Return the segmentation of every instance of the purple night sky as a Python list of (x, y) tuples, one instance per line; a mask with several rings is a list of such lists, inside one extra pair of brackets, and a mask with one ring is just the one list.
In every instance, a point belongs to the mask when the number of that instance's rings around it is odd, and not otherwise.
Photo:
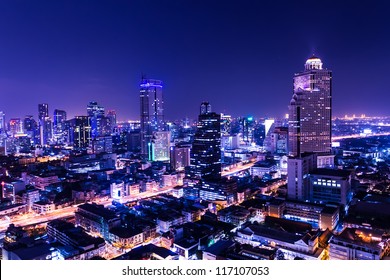
[(116, 109), (119, 120), (139, 118), (139, 84), (142, 72), (149, 78), (164, 80), (165, 119), (196, 117), (201, 102), (208, 99), (214, 111), (239, 116), (249, 115), (279, 117), (285, 114), (292, 94), (292, 74), (303, 70), (305, 61), (313, 52), (322, 59), (325, 67), (333, 70), (333, 116), (349, 114), (389, 115), (390, 94), (388, 88), (390, 57), (390, 5), (387, 1), (310, 1), (202, 0), (163, 0), (105, 1), (63, 0), (49, 1), (33, 0), (2, 0), (0, 4), (0, 110), (5, 112), (7, 119), (31, 114), (37, 117), (38, 103), (48, 103), (50, 116), (54, 109), (65, 109), (70, 119), (75, 115), (85, 115), (88, 101), (97, 101), (108, 109)]

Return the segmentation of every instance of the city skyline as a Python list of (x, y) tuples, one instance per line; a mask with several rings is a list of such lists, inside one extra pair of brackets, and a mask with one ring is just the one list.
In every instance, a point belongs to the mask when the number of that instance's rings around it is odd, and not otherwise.
[[(150, 1), (119, 2), (115, 5), (107, 5), (97, 1), (92, 5), (82, 1), (75, 2), (37, 3), (27, 3), (6, 1), (1, 3), (0, 24), (8, 28), (0, 29), (0, 34), (3, 39), (0, 55), (0, 89), (2, 100), (0, 111), (5, 112), (7, 119), (32, 115), (37, 118), (36, 104), (49, 103), (51, 117), (54, 109), (65, 110), (69, 118), (78, 115), (86, 115), (86, 106), (91, 101), (96, 101), (107, 108), (116, 110), (119, 120), (139, 118), (138, 93), (142, 74), (151, 79), (158, 79), (164, 81), (165, 116), (170, 120), (187, 117), (196, 118), (198, 104), (204, 101), (212, 102), (215, 111), (236, 116), (261, 116), (280, 117), (289, 111), (287, 105), (292, 93), (291, 77), (313, 53), (322, 59), (334, 74), (334, 116), (342, 116), (346, 114), (386, 115), (389, 97), (386, 93), (386, 66), (389, 62), (388, 49), (390, 42), (386, 35), (386, 13), (390, 4), (380, 1), (354, 4), (352, 8), (348, 3), (332, 3), (322, 4), (303, 1), (296, 3), (258, 3), (251, 1), (228, 3), (218, 1), (200, 3), (190, 1), (185, 3)], [(363, 98), (369, 92), (370, 98)], [(238, 104), (236, 96), (241, 96)]]

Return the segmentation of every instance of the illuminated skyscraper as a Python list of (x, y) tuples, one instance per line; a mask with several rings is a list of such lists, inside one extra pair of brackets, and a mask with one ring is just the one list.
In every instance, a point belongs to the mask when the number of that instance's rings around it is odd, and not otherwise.
[(92, 139), (94, 139), (100, 136), (104, 136), (112, 134), (111, 133), (111, 125), (110, 118), (106, 117), (105, 114), (105, 108), (96, 102), (93, 101), (88, 104), (87, 108), (87, 112), (90, 119), (91, 131), (91, 135)]
[(40, 145), (44, 145), (48, 144), (51, 137), (52, 132), (51, 134), (52, 124), (50, 117), (49, 119), (48, 104), (44, 103), (38, 105), (38, 118), (39, 122), (40, 140)]
[(332, 71), (322, 68), (323, 63), (318, 57), (312, 56), (305, 62), (305, 71), (295, 74), (294, 81), (293, 95), (289, 107), (289, 156), (298, 156), (303, 153), (308, 152), (313, 152), (319, 155), (327, 154), (331, 154), (331, 128), (332, 106)]
[(5, 115), (1, 110), (0, 112), (0, 133), (1, 133), (5, 132), (6, 128), (5, 130)]
[(332, 71), (322, 68), (322, 62), (318, 57), (312, 56), (305, 62), (305, 71), (295, 74), (294, 81), (293, 95), (289, 107), (289, 139), (288, 146), (290, 158), (288, 160), (288, 179), (287, 198), (297, 200), (306, 200), (310, 198), (309, 179), (309, 175), (314, 169), (318, 167), (318, 159), (330, 157), (331, 151), (331, 127), (332, 105)]
[(38, 104), (38, 117), (39, 121), (45, 119), (45, 117), (49, 117), (48, 108), (48, 104), (44, 103), (42, 104)]
[(68, 121), (69, 131), (69, 135), (70, 143), (73, 143), (73, 146), (77, 148), (86, 148), (90, 145), (91, 141), (91, 134), (90, 117), (88, 116), (76, 116), (75, 118)]
[(150, 151), (151, 151), (149, 160), (154, 161), (169, 161), (170, 159), (170, 132), (168, 131), (156, 131), (158, 132), (154, 132)]
[(163, 104), (162, 81), (156, 80), (146, 79), (142, 79), (140, 86), (140, 110), (141, 132), (141, 153), (144, 158), (151, 158), (150, 151), (149, 147), (152, 145), (153, 136), (154, 132), (160, 131), (164, 131), (164, 119)]
[(21, 119), (19, 118), (14, 118), (9, 120), (9, 129), (11, 136), (16, 136), (14, 135), (19, 134), (23, 132)]
[(103, 117), (105, 113), (105, 111), (104, 107), (100, 105), (96, 102), (94, 101), (90, 101), (87, 107), (87, 113), (89, 117), (100, 116), (98, 117)]
[(109, 110), (106, 115), (106, 116), (109, 120), (111, 133), (113, 131), (117, 124), (117, 120), (116, 111), (112, 110)]
[(62, 143), (66, 141), (66, 137), (67, 133), (66, 125), (67, 115), (65, 111), (57, 109), (55, 109), (53, 115), (53, 135), (56, 141)]
[(191, 151), (190, 166), (188, 174), (189, 177), (194, 178), (208, 180), (217, 180), (221, 179), (221, 115), (213, 112), (212, 113), (210, 104), (204, 102), (201, 106), (200, 114), (198, 120), (197, 129), (194, 138)]
[(23, 121), (23, 130), (32, 140), (34, 144), (40, 144), (40, 136), (39, 127), (32, 115), (26, 115)]

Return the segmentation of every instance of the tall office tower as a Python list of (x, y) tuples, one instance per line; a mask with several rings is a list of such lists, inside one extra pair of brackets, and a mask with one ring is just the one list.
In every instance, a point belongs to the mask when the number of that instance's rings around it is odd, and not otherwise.
[(103, 117), (105, 115), (105, 111), (104, 107), (100, 105), (96, 102), (94, 101), (90, 101), (87, 107), (87, 113), (89, 117), (98, 116)]
[(331, 128), (332, 106), (332, 71), (322, 68), (322, 62), (318, 57), (312, 56), (305, 62), (305, 71), (295, 74), (294, 79), (293, 97), (290, 102), (289, 111), (289, 156), (298, 156), (302, 153), (309, 152), (313, 152), (319, 154), (331, 154)]
[(221, 131), (222, 135), (229, 135), (231, 130), (231, 126), (232, 118), (230, 115), (221, 114)]
[(150, 146), (149, 159), (151, 161), (169, 161), (170, 159), (170, 132), (168, 131), (158, 131), (153, 133), (153, 137), (152, 142)]
[(106, 115), (106, 116), (110, 121), (111, 128), (111, 132), (113, 131), (117, 124), (117, 120), (116, 111), (112, 110), (109, 110)]
[(24, 133), (25, 133), (31, 138), (33, 143), (35, 144), (39, 144), (40, 143), (40, 139), (39, 126), (36, 121), (33, 117), (32, 115), (26, 115), (23, 121), (23, 127)]
[(32, 115), (26, 115), (23, 121), (23, 129), (24, 133), (28, 134), (30, 132), (34, 131), (34, 130), (37, 125), (37, 124)]
[(127, 151), (130, 151), (135, 153), (139, 153), (141, 149), (141, 138), (139, 129), (135, 130), (134, 130), (127, 132), (126, 138), (127, 146)]
[(38, 119), (39, 123), (40, 139), (40, 143), (42, 146), (48, 144), (49, 141), (51, 137), (51, 121), (49, 117), (48, 108), (48, 104), (44, 103), (40, 104), (38, 104)]
[(20, 118), (13, 118), (9, 120), (9, 131), (12, 137), (13, 135), (13, 137), (17, 134), (19, 134), (23, 132), (23, 128), (22, 123)]
[(40, 104), (38, 104), (38, 118), (39, 120), (43, 120), (46, 118), (44, 117), (49, 117), (48, 108), (48, 104), (44, 103)]
[(52, 131), (53, 127), (51, 118), (50, 117), (46, 117), (44, 121), (43, 135), (44, 139), (43, 143), (46, 144), (48, 144), (52, 138)]
[(94, 101), (90, 101), (87, 107), (87, 112), (88, 116), (90, 119), (91, 131), (91, 135), (92, 139), (94, 139), (98, 137), (103, 135), (102, 131), (105, 123), (105, 111), (104, 107), (100, 105), (96, 102)]
[(189, 177), (194, 178), (208, 180), (217, 180), (221, 179), (221, 115), (211, 111), (211, 106), (205, 101), (201, 106), (201, 113), (198, 119), (197, 129), (195, 133), (191, 151), (190, 166), (188, 174)]
[(53, 135), (56, 142), (63, 143), (66, 141), (66, 125), (67, 115), (65, 111), (63, 110), (55, 109), (53, 115)]
[(77, 148), (86, 148), (90, 145), (91, 141), (91, 131), (90, 120), (89, 116), (76, 116), (75, 118), (68, 121), (69, 131), (69, 135), (70, 143), (73, 143), (73, 146)]
[(256, 141), (254, 141), (254, 127), (255, 125), (253, 117), (249, 116), (250, 117), (246, 117), (242, 118), (241, 122), (242, 126), (242, 139), (246, 146)]
[(184, 171), (186, 167), (190, 165), (190, 156), (191, 144), (185, 143), (179, 143), (175, 145), (177, 146), (171, 147), (170, 154), (171, 159), (170, 160), (171, 166), (174, 170), (179, 171)]
[(5, 123), (5, 116), (4, 112), (0, 111), (0, 133), (6, 132), (4, 131), (6, 130)]
[(142, 79), (140, 86), (140, 111), (141, 133), (141, 153), (143, 158), (150, 158), (149, 148), (152, 144), (152, 140), (154, 132), (160, 131), (164, 131), (164, 121), (163, 102), (162, 81), (158, 80), (146, 79)]

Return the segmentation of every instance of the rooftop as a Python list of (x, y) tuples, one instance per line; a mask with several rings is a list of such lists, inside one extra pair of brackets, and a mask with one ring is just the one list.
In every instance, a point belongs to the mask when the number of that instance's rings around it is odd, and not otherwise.
[(144, 246), (143, 246), (133, 249), (129, 252), (114, 259), (115, 260), (137, 260), (148, 259), (152, 253), (153, 253), (165, 259), (170, 256), (177, 256), (177, 254), (163, 247), (159, 247), (153, 244), (149, 244)]
[(138, 229), (133, 229), (121, 227), (115, 227), (110, 230), (110, 234), (111, 233), (121, 238), (130, 238), (141, 233), (142, 233), (142, 231)]
[(320, 175), (327, 176), (344, 177), (348, 177), (351, 175), (351, 171), (345, 170), (336, 169), (318, 168), (320, 169), (316, 169), (311, 172), (312, 175)]
[(234, 241), (228, 240), (219, 240), (219, 241), (206, 249), (205, 251), (216, 256), (219, 255), (223, 254), (228, 248), (232, 247), (235, 243)]
[(86, 203), (78, 206), (78, 209), (81, 209), (85, 211), (90, 212), (94, 214), (102, 217), (107, 220), (110, 220), (116, 218), (116, 216), (114, 212), (105, 208), (101, 205), (93, 204)]

